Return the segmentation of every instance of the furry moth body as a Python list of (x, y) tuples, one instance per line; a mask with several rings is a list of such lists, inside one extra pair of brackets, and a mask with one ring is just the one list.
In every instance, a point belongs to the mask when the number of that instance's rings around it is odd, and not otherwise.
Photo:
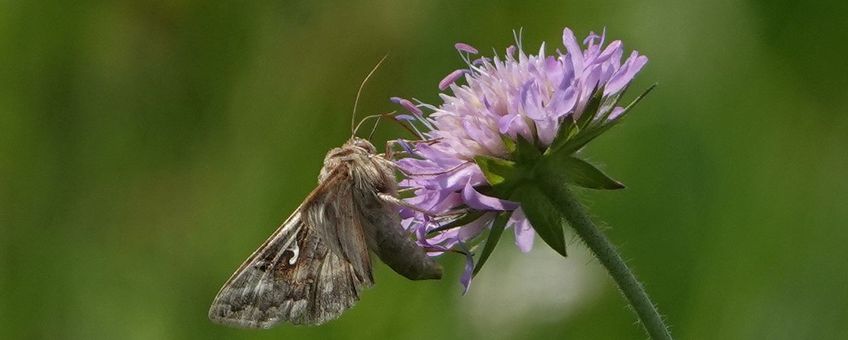
[(224, 285), (215, 298), (209, 311), (209, 318), (215, 322), (231, 326), (251, 328), (269, 328), (282, 321), (298, 324), (317, 325), (336, 318), (358, 301), (361, 290), (374, 284), (369, 249), (396, 272), (412, 280), (441, 278), (441, 266), (427, 255), (407, 234), (400, 226), (398, 206), (383, 197), (398, 197), (394, 173), (391, 162), (378, 153), (371, 143), (364, 139), (353, 137), (342, 146), (330, 150), (326, 156), (319, 177), (318, 185), (292, 214), (238, 269)]

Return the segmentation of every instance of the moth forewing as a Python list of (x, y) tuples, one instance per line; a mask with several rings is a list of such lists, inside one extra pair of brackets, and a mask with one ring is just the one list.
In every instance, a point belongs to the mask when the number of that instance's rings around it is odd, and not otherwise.
[[(332, 201), (328, 196), (338, 192), (335, 187), (347, 183), (341, 171), (337, 175), (330, 176), (314, 190), (285, 223), (248, 258), (224, 286), (213, 302), (209, 312), (210, 319), (226, 325), (253, 328), (268, 328), (284, 320), (296, 324), (316, 325), (334, 319), (356, 302), (361, 288), (371, 286), (370, 273), (366, 276), (357, 273), (349, 261), (330, 249), (328, 245), (309, 221), (319, 202)], [(333, 216), (329, 216), (327, 223), (336, 223)]]
[(401, 229), (398, 208), (380, 198), (380, 194), (397, 195), (393, 168), (384, 164), (388, 161), (375, 153), (375, 147), (366, 140), (354, 137), (342, 146), (329, 151), (319, 176), (319, 184), (292, 215), (250, 256), (224, 285), (214, 300), (209, 312), (210, 320), (227, 325), (254, 328), (268, 328), (282, 321), (298, 324), (317, 325), (336, 318), (357, 301), (361, 290), (372, 285), (373, 281), (368, 248), (396, 272), (410, 279), (436, 279), (441, 277), (441, 267), (434, 261)]

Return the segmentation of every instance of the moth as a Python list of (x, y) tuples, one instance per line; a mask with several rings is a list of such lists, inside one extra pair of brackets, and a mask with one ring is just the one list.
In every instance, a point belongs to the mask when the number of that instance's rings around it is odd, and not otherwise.
[(209, 311), (210, 320), (227, 325), (251, 328), (268, 328), (284, 320), (294, 324), (317, 325), (336, 318), (358, 300), (360, 292), (374, 283), (369, 249), (396, 272), (411, 280), (440, 279), (442, 274), (441, 266), (426, 254), (401, 227), (394, 170), (387, 159), (377, 153), (373, 144), (363, 138), (353, 137), (341, 147), (332, 149), (326, 156), (318, 180), (319, 184), (290, 216), (239, 268), (226, 283), (215, 298)]
[(442, 269), (400, 226), (399, 205), (404, 204), (398, 197), (397, 186), (393, 164), (385, 154), (378, 154), (373, 144), (365, 139), (357, 137), (353, 128), (352, 136), (343, 146), (328, 151), (318, 178), (318, 185), (265, 242), (243, 263), (223, 286), (213, 301), (208, 315), (212, 321), (230, 326), (250, 328), (269, 328), (283, 321), (298, 325), (318, 325), (334, 319), (357, 302), (362, 290), (374, 284), (369, 250), (396, 272), (411, 280), (441, 279)]

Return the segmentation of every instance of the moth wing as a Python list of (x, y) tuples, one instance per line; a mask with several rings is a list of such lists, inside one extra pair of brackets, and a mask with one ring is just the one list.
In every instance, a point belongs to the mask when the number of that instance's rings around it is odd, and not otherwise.
[[(251, 328), (269, 328), (284, 320), (296, 324), (317, 325), (336, 318), (344, 311), (354, 305), (362, 288), (372, 285), (369, 262), (367, 276), (360, 273), (344, 255), (331, 250), (316, 228), (305, 216), (321, 202), (331, 202), (330, 198), (339, 185), (343, 185), (346, 180), (343, 173), (336, 173), (316, 188), (301, 205), (240, 267), (224, 285), (214, 300), (209, 311), (209, 318), (218, 323), (233, 326)], [(320, 229), (329, 229), (325, 226)]]
[(303, 206), (303, 217), (307, 224), (314, 229), (330, 250), (341, 257), (352, 265), (359, 280), (368, 286), (373, 284), (372, 270), (365, 233), (362, 224), (364, 217), (360, 215), (360, 210), (356, 207), (354, 191), (357, 190), (354, 180), (350, 177), (350, 172), (345, 169), (338, 169), (341, 170), (335, 177), (339, 178), (332, 186), (328, 193), (320, 196)]

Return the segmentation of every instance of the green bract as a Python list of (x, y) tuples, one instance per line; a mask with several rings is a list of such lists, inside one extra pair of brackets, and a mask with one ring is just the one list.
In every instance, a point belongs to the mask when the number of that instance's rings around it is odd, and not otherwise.
[[(561, 255), (567, 256), (563, 227), (567, 223), (565, 218), (551, 201), (546, 187), (553, 185), (566, 186), (571, 185), (584, 188), (599, 190), (615, 190), (625, 188), (622, 183), (610, 177), (593, 165), (577, 157), (575, 153), (593, 139), (616, 124), (620, 119), (595, 119), (589, 114), (575, 120), (564, 122), (551, 146), (542, 151), (536, 146), (520, 137), (515, 141), (509, 138), (502, 138), (509, 154), (507, 159), (485, 155), (475, 156), (475, 161), (482, 171), (491, 188), (486, 193), (491, 196), (519, 203), (526, 216), (542, 240)], [(481, 269), (498, 242), (511, 212), (500, 212), (496, 218), (474, 271), (475, 275)], [(597, 111), (600, 105), (612, 105), (601, 100), (601, 96), (595, 96), (588, 102), (589, 109)], [(623, 115), (655, 87), (651, 86), (624, 109)], [(458, 221), (457, 226), (465, 221)], [(613, 103), (619, 99), (614, 97)]]

